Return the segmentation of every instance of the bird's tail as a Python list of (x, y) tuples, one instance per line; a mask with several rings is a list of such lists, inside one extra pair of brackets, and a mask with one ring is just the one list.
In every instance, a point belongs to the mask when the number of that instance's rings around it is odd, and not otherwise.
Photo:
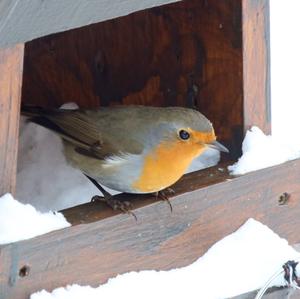
[(51, 109), (43, 108), (38, 106), (23, 104), (22, 102), (21, 107), (21, 114), (28, 117), (32, 118), (33, 117), (42, 116), (46, 114), (50, 114), (48, 113), (51, 112)]
[(53, 116), (56, 114), (62, 112), (58, 109), (45, 108), (41, 107), (32, 105), (22, 104), (21, 107), (21, 115), (26, 116), (27, 118), (26, 122), (31, 122), (39, 125), (44, 127), (57, 133), (59, 133), (61, 130), (58, 125), (54, 123), (51, 119), (51, 116)]

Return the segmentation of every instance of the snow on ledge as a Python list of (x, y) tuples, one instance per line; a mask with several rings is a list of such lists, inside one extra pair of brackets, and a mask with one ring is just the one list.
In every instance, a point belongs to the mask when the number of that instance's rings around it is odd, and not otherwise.
[[(192, 298), (218, 299), (231, 297), (258, 289), (288, 260), (298, 260), (299, 254), (284, 240), (266, 226), (253, 219), (249, 219), (241, 228), (221, 240), (211, 247), (208, 252), (191, 265), (186, 267), (169, 271), (152, 271), (130, 272), (111, 279), (107, 283), (96, 288), (89, 286), (70, 285), (56, 289), (50, 292), (44, 290), (32, 294), (30, 299), (79, 299), (86, 298), (93, 299), (128, 298), (132, 299), (163, 298), (179, 299), (183, 298), (194, 299)], [(280, 277), (272, 285), (285, 285), (284, 278)]]
[(239, 175), (243, 174), (268, 167), (274, 166), (300, 157), (300, 149), (293, 146), (287, 144), (283, 144), (277, 139), (270, 135), (265, 135), (258, 127), (254, 126), (249, 130), (247, 132), (245, 138), (242, 145), (242, 150), (243, 154), (236, 163), (227, 167), (232, 175)]
[(69, 227), (71, 224), (67, 222), (62, 213), (52, 212), (42, 213), (38, 211), (30, 204), (23, 204), (14, 199), (11, 194), (6, 194), (0, 198), (0, 244), (5, 244), (31, 238), (51, 231)]

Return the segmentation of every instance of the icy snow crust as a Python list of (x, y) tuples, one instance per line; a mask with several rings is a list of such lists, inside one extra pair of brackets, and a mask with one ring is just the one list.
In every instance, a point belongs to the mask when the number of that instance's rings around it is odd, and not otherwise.
[(69, 224), (61, 213), (53, 212), (42, 213), (38, 211), (30, 204), (23, 204), (14, 199), (10, 193), (0, 197), (0, 244), (5, 244), (22, 240), (31, 238), (51, 231), (56, 230), (70, 226)]
[(270, 135), (265, 135), (259, 128), (254, 126), (249, 130), (247, 132), (244, 140), (242, 146), (242, 150), (243, 154), (236, 163), (228, 167), (229, 171), (234, 175), (240, 175), (249, 172), (283, 163), (287, 161), (295, 159), (300, 157), (300, 153), (299, 146), (295, 146), (281, 143), (278, 139)]

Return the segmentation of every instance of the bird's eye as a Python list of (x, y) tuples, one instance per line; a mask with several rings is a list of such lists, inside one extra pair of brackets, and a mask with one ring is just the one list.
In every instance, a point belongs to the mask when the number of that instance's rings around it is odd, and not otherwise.
[(180, 138), (184, 140), (186, 140), (190, 138), (190, 134), (186, 131), (184, 130), (180, 130), (179, 133)]

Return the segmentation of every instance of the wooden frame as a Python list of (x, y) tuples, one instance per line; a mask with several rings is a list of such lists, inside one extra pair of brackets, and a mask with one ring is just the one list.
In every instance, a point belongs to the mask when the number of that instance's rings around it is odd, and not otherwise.
[(254, 125), (258, 126), (266, 133), (271, 133), (271, 115), (270, 92), (270, 55), (269, 38), (270, 34), (269, 19), (269, 5), (268, 1), (253, 1), (243, 0), (242, 4), (243, 10), (243, 75), (244, 79), (243, 83), (244, 95), (244, 106), (243, 110), (244, 120), (244, 130)]
[[(269, 32), (269, 0), (232, 0), (228, 1), (208, 0), (186, 0), (177, 3), (144, 11), (120, 18), (118, 22), (105, 22), (76, 30), (45, 37), (29, 42), (32, 38), (44, 35), (35, 31), (32, 36), (19, 34), (9, 37), (3, 30), (11, 20), (0, 24), (0, 35), (5, 37), (0, 44), (13, 43), (17, 40), (25, 42), (22, 100), (28, 102), (56, 106), (72, 98), (74, 94), (79, 95), (79, 104), (86, 106), (108, 105), (114, 101), (127, 103), (195, 105), (209, 116), (216, 125), (220, 139), (230, 147), (234, 159), (239, 155), (243, 132), (251, 125), (257, 125), (270, 133)], [(174, 210), (172, 214), (166, 204), (149, 197), (136, 196), (133, 200), (134, 210), (138, 218), (138, 223), (132, 217), (114, 212), (99, 204), (85, 204), (62, 212), (74, 226), (32, 239), (0, 247), (0, 293), (3, 298), (25, 299), (31, 293), (42, 288), (50, 289), (70, 283), (76, 283), (96, 285), (117, 274), (132, 270), (151, 269), (169, 269), (189, 264), (206, 251), (213, 243), (240, 226), (247, 218), (252, 217), (262, 221), (291, 242), (296, 244), (300, 241), (294, 229), (298, 222), (296, 216), (300, 209), (297, 201), (300, 191), (298, 170), (300, 161), (296, 160), (288, 163), (235, 178), (227, 175), (226, 164), (184, 176), (174, 187), (176, 193), (171, 199)], [(120, 79), (114, 86), (115, 94), (108, 88), (104, 93), (90, 86), (89, 78), (108, 79), (102, 75), (108, 59), (98, 48), (103, 43), (107, 52), (112, 48), (99, 31), (111, 33), (116, 26), (125, 33), (134, 28), (131, 22), (140, 22), (146, 18), (152, 25), (156, 24), (166, 40), (154, 37), (156, 50), (171, 38), (174, 42), (153, 71), (146, 75), (138, 88)], [(0, 52), (0, 84), (14, 87), (14, 97), (0, 93), (0, 103), (12, 108), (9, 118), (0, 121), (0, 140), (10, 140), (10, 150), (0, 146), (0, 156), (10, 163), (0, 163), (0, 173), (7, 173), (6, 180), (0, 182), (0, 192), (13, 191), (15, 179), (19, 96), (18, 92), (21, 82), (23, 49), (21, 45)], [(139, 45), (145, 45), (145, 35), (134, 32), (138, 42), (131, 57), (138, 57)], [(121, 65), (123, 75), (130, 65), (121, 64), (116, 60), (109, 60), (111, 71), (117, 72), (116, 65)], [(289, 202), (282, 207), (277, 201), (285, 191), (291, 195)], [(102, 16), (89, 22), (85, 19), (82, 23), (73, 24), (70, 29), (108, 18)], [(194, 20), (198, 33), (185, 31), (189, 20)], [(156, 75), (170, 85), (157, 89)], [(17, 57), (10, 72), (3, 75), (11, 61), (8, 57)], [(181, 61), (180, 68), (172, 70), (172, 59)], [(90, 42), (98, 31), (100, 41)], [(138, 64), (135, 69), (139, 81), (141, 69)], [(121, 54), (118, 48), (113, 54), (117, 57)], [(176, 35), (174, 28), (180, 30), (181, 36)], [(157, 103), (152, 101), (163, 92)], [(156, 1), (157, 5), (171, 1)], [(142, 67), (146, 70), (151, 69), (149, 64)], [(116, 43), (123, 39), (115, 36)], [(90, 54), (94, 59), (92, 64), (89, 60)], [(199, 4), (202, 10), (194, 10)], [(181, 20), (186, 26), (179, 27)], [(181, 48), (173, 48), (180, 43)], [(173, 75), (169, 79), (167, 71)], [(66, 84), (61, 85), (62, 77)], [(109, 97), (116, 94), (115, 99)]]
[(23, 1), (15, 0), (1, 0), (0, 19), (0, 47), (2, 48), (11, 46), (20, 43), (27, 42), (36, 38), (54, 33), (68, 30), (73, 28), (77, 28), (89, 24), (100, 22), (129, 14), (136, 11), (145, 9), (152, 7), (174, 2), (180, 0), (115, 0), (113, 1), (107, 0), (87, 1), (75, 0), (53, 1), (50, 5), (36, 0)]
[(0, 128), (0, 174), (1, 178), (0, 183), (0, 194), (3, 194), (7, 192), (15, 192), (17, 158), (18, 140), (19, 120), (21, 96), (21, 87), (22, 79), (23, 61), (24, 45), (20, 44), (10, 48), (4, 49), (0, 49)]
[[(137, 196), (133, 203), (138, 222), (132, 216), (112, 212), (99, 204), (87, 204), (63, 211), (64, 215), (74, 226), (32, 239), (2, 246), (0, 253), (0, 290), (3, 298), (26, 299), (29, 294), (42, 288), (50, 289), (71, 283), (88, 284), (96, 286), (117, 274), (133, 270), (152, 269), (168, 269), (188, 265), (199, 257), (215, 242), (230, 232), (234, 231), (251, 216), (267, 225), (292, 243), (298, 243), (300, 239), (297, 229), (300, 208), (298, 199), (300, 195), (300, 160), (295, 160), (269, 169), (265, 169), (234, 178), (229, 176), (224, 165), (186, 175), (175, 187), (176, 194), (171, 199), (173, 214), (166, 202), (158, 202), (153, 198)], [(290, 200), (281, 206), (280, 196), (285, 192), (290, 193)]]

